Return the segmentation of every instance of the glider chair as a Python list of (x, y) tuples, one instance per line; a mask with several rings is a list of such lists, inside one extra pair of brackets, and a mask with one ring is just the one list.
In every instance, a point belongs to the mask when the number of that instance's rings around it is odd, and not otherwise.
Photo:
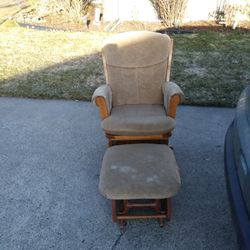
[(109, 141), (109, 146), (113, 146), (113, 142), (120, 141), (162, 141), (167, 144), (175, 125), (175, 119), (177, 106), (183, 99), (183, 93), (179, 87), (174, 83), (169, 81), (173, 46), (173, 41), (166, 35), (148, 31), (132, 31), (115, 35), (107, 40), (103, 47), (102, 52), (103, 61), (106, 84), (97, 88), (92, 97), (92, 101), (100, 108), (100, 115), (102, 120), (101, 125)]

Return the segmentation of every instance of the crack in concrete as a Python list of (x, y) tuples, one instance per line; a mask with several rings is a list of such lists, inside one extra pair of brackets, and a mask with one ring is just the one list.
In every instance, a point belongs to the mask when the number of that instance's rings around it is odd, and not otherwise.
[(121, 233), (117, 238), (115, 242), (111, 248), (111, 250), (114, 250), (115, 248), (119, 243), (123, 234)]

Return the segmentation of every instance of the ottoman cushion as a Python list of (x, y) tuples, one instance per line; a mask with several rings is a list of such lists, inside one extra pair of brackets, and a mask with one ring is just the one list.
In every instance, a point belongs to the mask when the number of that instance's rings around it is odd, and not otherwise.
[(179, 171), (173, 152), (167, 145), (155, 144), (128, 144), (126, 145), (121, 145), (108, 148), (104, 156), (100, 175), (99, 190), (106, 198), (114, 200), (125, 199), (160, 199), (169, 198), (175, 195), (178, 191), (180, 189), (181, 183)]

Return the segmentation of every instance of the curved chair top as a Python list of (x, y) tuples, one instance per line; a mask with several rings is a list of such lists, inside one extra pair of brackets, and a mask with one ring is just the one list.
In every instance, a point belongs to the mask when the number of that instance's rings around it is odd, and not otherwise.
[(124, 32), (107, 39), (104, 44), (102, 52), (105, 59), (106, 64), (113, 66), (129, 68), (144, 67), (160, 63), (167, 59), (169, 51), (169, 44), (171, 39), (166, 35), (154, 32), (148, 31), (132, 31), (128, 32)]

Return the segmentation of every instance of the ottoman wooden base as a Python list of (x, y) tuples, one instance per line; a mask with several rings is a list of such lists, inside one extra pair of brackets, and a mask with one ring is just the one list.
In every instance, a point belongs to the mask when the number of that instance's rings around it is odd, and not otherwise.
[(112, 200), (112, 210), (113, 220), (119, 223), (122, 228), (125, 221), (131, 219), (155, 218), (159, 220), (160, 226), (163, 226), (163, 219), (170, 220), (171, 208), (171, 198), (177, 194), (181, 185), (181, 181), (178, 167), (173, 152), (167, 145), (159, 144), (146, 144), (135, 144), (119, 145), (108, 148), (104, 156), (100, 174), (99, 189), (103, 196)]
[(121, 229), (123, 229), (126, 220), (133, 219), (158, 219), (160, 227), (164, 227), (163, 218), (170, 222), (171, 212), (171, 198), (167, 198), (165, 199), (161, 199), (139, 200), (112, 200), (112, 213), (113, 221), (118, 223)]

